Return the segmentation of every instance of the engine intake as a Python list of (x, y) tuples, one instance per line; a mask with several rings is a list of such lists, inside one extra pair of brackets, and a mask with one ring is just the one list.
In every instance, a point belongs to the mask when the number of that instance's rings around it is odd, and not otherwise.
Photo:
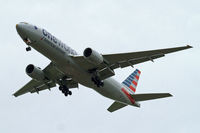
[(26, 68), (26, 74), (32, 78), (33, 79), (39, 81), (43, 81), (45, 79), (45, 75), (43, 71), (38, 67), (34, 66), (33, 64), (29, 64)]
[(95, 65), (98, 65), (104, 62), (104, 60), (103, 56), (94, 50), (90, 48), (86, 48), (83, 53), (84, 56), (87, 61)]

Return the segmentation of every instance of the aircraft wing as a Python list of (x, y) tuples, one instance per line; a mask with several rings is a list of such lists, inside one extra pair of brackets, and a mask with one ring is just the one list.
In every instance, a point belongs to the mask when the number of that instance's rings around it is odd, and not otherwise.
[[(38, 92), (44, 90), (49, 89), (55, 87), (58, 80), (64, 78), (62, 77), (66, 77), (66, 75), (57, 69), (57, 67), (52, 63), (51, 63), (44, 69), (43, 70), (43, 71), (49, 80), (47, 81), (38, 81), (33, 79), (30, 81), (20, 89), (12, 95), (14, 95), (16, 97), (24, 94), (29, 92), (32, 93), (36, 93), (34, 92), (40, 93)], [(73, 79), (69, 79), (65, 81), (64, 84), (66, 84), (68, 88), (76, 88), (78, 87), (78, 83), (72, 80)]]
[[(108, 72), (117, 68), (122, 68), (135, 65), (136, 64), (137, 64), (148, 61), (152, 61), (155, 59), (166, 56), (164, 55), (166, 54), (176, 52), (182, 50), (189, 49), (187, 48), (192, 48), (191, 46), (187, 45), (188, 46), (170, 48), (164, 49), (153, 50), (147, 51), (134, 52), (128, 53), (108, 54), (102, 55), (106, 61), (107, 63), (108, 64), (103, 63), (98, 66), (95, 66), (95, 65), (88, 62), (86, 60), (83, 56), (78, 56), (72, 57), (76, 63), (80, 65), (80, 67), (84, 68), (86, 70), (90, 70), (95, 69), (103, 73), (103, 78), (101, 78), (102, 80), (114, 75), (114, 74)], [(109, 70), (107, 69), (111, 69)]]
[(23, 87), (13, 94), (15, 97), (22, 95), (29, 92), (33, 93), (36, 92), (40, 93), (38, 92), (46, 89), (49, 89), (56, 86), (57, 85), (53, 82), (47, 84), (49, 85), (44, 84), (43, 82), (39, 82), (35, 80), (32, 80), (30, 81)]

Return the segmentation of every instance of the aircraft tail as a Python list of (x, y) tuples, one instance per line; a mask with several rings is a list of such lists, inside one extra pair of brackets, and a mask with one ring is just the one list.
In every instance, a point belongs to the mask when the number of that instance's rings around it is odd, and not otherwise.
[(136, 90), (137, 85), (139, 80), (139, 75), (140, 77), (141, 71), (137, 69), (133, 72), (133, 73), (128, 76), (122, 83), (122, 85), (126, 87), (127, 88), (129, 88), (130, 94), (134, 94)]
[[(139, 107), (140, 107), (140, 106), (139, 102), (142, 101), (152, 100), (157, 99), (169, 97), (173, 96), (169, 93), (155, 93), (139, 94), (135, 94), (136, 89), (139, 79), (139, 75), (140, 77), (141, 71), (137, 69), (123, 81), (122, 84), (125, 87), (121, 89), (127, 96), (131, 102), (132, 104), (132, 106)], [(126, 106), (127, 106), (127, 104), (116, 101), (108, 108), (109, 113), (110, 112), (113, 112), (122, 108)]]

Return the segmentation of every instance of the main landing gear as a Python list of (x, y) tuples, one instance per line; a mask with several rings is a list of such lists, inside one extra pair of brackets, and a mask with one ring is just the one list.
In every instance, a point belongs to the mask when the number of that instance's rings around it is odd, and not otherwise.
[(96, 83), (97, 87), (103, 87), (104, 85), (103, 81), (101, 81), (101, 80), (98, 76), (94, 76), (90, 79), (94, 82), (95, 85)]
[(90, 69), (92, 70), (88, 70), (90, 71), (88, 72), (92, 74), (91, 81), (95, 83), (94, 84), (98, 87), (103, 87), (104, 86), (104, 82), (100, 79), (99, 72), (95, 69)]
[(62, 85), (60, 87), (59, 85), (59, 90), (62, 91), (62, 92), (65, 96), (72, 95), (72, 92), (68, 90), (70, 89), (66, 87), (68, 86)]

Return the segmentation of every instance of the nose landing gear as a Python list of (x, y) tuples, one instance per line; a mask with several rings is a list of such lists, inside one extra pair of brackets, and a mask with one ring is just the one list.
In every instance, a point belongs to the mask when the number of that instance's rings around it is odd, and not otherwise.
[(31, 47), (29, 45), (26, 49), (27, 53), (29, 51), (31, 51)]
[(32, 42), (29, 38), (25, 38), (23, 39), (24, 41), (28, 46), (26, 49), (27, 53), (29, 51), (31, 51), (31, 47), (29, 46)]

